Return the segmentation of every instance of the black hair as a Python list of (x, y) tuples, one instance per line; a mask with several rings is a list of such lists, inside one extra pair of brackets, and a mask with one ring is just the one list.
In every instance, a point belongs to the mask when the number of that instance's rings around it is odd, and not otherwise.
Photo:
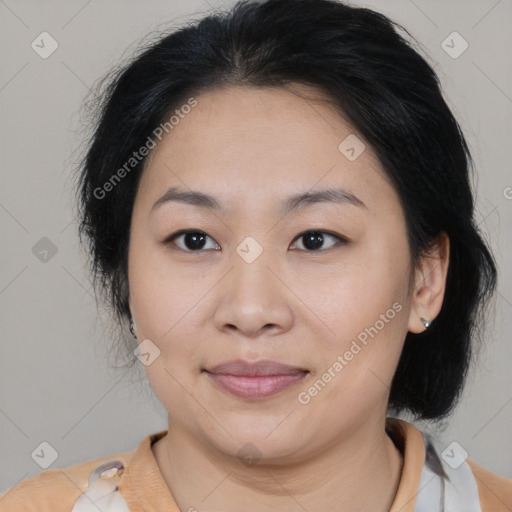
[[(440, 419), (450, 413), (461, 392), (473, 353), (472, 349), (485, 306), (495, 289), (497, 270), (491, 253), (477, 228), (469, 173), (473, 164), (463, 133), (442, 95), (439, 80), (434, 70), (400, 31), (411, 34), (382, 14), (331, 0), (243, 0), (224, 12), (215, 12), (160, 37), (112, 75), (97, 104), (98, 118), (79, 172), (80, 241), (87, 238), (95, 287), (102, 291), (120, 326), (129, 318), (127, 263), (131, 214), (145, 158), (126, 168), (126, 162), (176, 109), (200, 92), (224, 86), (281, 87), (296, 83), (312, 86), (326, 93), (335, 106), (374, 151), (397, 192), (405, 214), (411, 258), (414, 266), (443, 231), (450, 238), (450, 255), (445, 296), (440, 313), (429, 328), (419, 335), (408, 332), (390, 392), (389, 405), (397, 411), (409, 411), (421, 419)], [(112, 184), (112, 178), (124, 165), (123, 179)], [(108, 194), (102, 197), (106, 182), (110, 183)]]

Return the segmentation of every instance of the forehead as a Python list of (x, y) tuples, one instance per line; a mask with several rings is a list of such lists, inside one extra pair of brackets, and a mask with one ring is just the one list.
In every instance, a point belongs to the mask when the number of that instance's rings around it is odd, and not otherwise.
[(242, 199), (241, 205), (250, 206), (250, 201), (260, 204), (263, 197), (269, 199), (276, 195), (289, 195), (324, 187), (342, 187), (355, 193), (362, 201), (372, 203), (374, 196), (397, 199), (378, 160), (371, 149), (343, 117), (329, 97), (314, 88), (295, 84), (286, 88), (264, 88), (233, 86), (210, 90), (196, 96), (197, 105), (181, 118), (149, 154), (141, 182), (143, 193), (157, 200), (155, 195), (172, 186), (206, 191), (220, 198)]

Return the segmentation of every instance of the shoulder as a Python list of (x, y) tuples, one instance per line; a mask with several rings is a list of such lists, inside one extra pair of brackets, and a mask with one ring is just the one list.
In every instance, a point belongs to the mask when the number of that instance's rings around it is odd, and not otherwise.
[(403, 477), (397, 493), (396, 506), (391, 510), (402, 511), (430, 511), (439, 509), (438, 503), (444, 503), (444, 510), (454, 510), (468, 512), (512, 512), (512, 480), (493, 473), (470, 460), (460, 456), (456, 450), (441, 444), (437, 436), (421, 431), (411, 423), (396, 419), (388, 419), (387, 428), (393, 440), (404, 456)]
[(466, 460), (471, 469), (477, 485), (482, 512), (508, 512), (512, 511), (512, 480), (495, 474), (480, 466), (471, 460)]
[(111, 460), (119, 460), (127, 462), (132, 452), (125, 452), (111, 456), (98, 458), (60, 469), (46, 470), (13, 486), (0, 495), (0, 512), (69, 512), (80, 495), (84, 493), (89, 484), (89, 477), (98, 466)]

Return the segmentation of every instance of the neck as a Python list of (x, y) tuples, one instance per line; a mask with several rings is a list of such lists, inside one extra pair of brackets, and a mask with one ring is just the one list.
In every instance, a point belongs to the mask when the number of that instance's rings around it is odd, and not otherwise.
[(286, 512), (310, 510), (363, 511), (389, 511), (397, 490), (403, 463), (401, 455), (385, 432), (383, 421), (373, 427), (368, 423), (344, 435), (312, 457), (291, 463), (268, 463), (245, 464), (235, 457), (231, 457), (200, 441), (176, 424), (169, 422), (169, 433), (152, 446), (163, 477), (181, 510), (189, 510), (235, 512), (247, 507), (247, 503), (251, 502), (251, 512), (268, 512), (278, 509)]

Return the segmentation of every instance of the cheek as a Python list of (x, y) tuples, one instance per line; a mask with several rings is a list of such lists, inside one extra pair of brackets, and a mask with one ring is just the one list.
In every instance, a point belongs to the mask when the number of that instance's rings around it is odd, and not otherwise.
[(156, 372), (165, 372), (165, 368), (172, 374), (181, 373), (185, 367), (184, 361), (193, 361), (196, 350), (192, 327), (201, 305), (201, 296), (206, 293), (202, 289), (206, 284), (196, 277), (192, 280), (175, 266), (170, 265), (170, 261), (160, 249), (149, 243), (137, 243), (137, 237), (134, 237), (134, 243), (130, 250), (129, 269), (130, 295), (139, 333), (139, 343), (143, 339), (150, 339), (160, 349), (160, 355), (153, 365), (145, 367), (148, 378), (169, 380), (170, 376), (157, 376)]
[[(311, 266), (310, 272), (298, 272), (294, 279), (294, 291), (310, 308), (317, 318), (316, 322), (325, 331), (325, 341), (329, 349), (341, 349), (355, 337), (377, 323), (377, 329), (391, 339), (396, 338), (396, 334), (406, 329), (405, 312), (407, 308), (408, 294), (409, 255), (407, 247), (400, 238), (394, 244), (375, 238), (369, 237), (373, 243), (363, 243), (353, 247), (340, 257), (338, 262), (324, 268)], [(399, 315), (397, 309), (402, 309)]]
[(172, 260), (165, 252), (165, 248), (157, 247), (154, 241), (143, 235), (139, 236), (135, 233), (130, 250), (129, 264), (128, 268), (131, 298), (138, 324), (148, 338), (152, 336), (156, 339), (162, 340), (168, 337), (183, 321), (187, 322), (187, 314), (198, 300), (195, 296), (201, 293), (202, 281), (196, 277), (192, 279), (183, 271), (183, 267), (177, 264), (172, 264)]
[(407, 243), (402, 237), (389, 235), (380, 237), (376, 234), (369, 239), (373, 241), (358, 248), (333, 272), (314, 287), (304, 278), (302, 285), (305, 294), (309, 283), (309, 297), (305, 300), (315, 312), (320, 313), (323, 324), (330, 327), (325, 332), (322, 358), (323, 362), (316, 377), (317, 389), (322, 389), (321, 398), (315, 399), (316, 407), (322, 408), (337, 404), (336, 411), (346, 411), (348, 407), (355, 413), (383, 403), (392, 381), (407, 331), (409, 303), (408, 293), (409, 273), (409, 253)]
[(195, 341), (193, 323), (200, 296), (195, 296), (200, 293), (178, 269), (173, 269), (155, 248), (145, 250), (143, 244), (134, 245), (130, 255), (129, 268), (130, 293), (138, 330), (140, 334), (138, 342), (148, 339), (157, 347), (160, 352), (157, 358), (144, 368), (149, 383), (155, 395), (167, 411), (180, 411), (182, 417), (191, 417), (198, 412), (191, 407), (190, 397), (183, 389), (192, 390), (196, 376), (191, 373), (192, 366), (199, 366), (197, 345)]

